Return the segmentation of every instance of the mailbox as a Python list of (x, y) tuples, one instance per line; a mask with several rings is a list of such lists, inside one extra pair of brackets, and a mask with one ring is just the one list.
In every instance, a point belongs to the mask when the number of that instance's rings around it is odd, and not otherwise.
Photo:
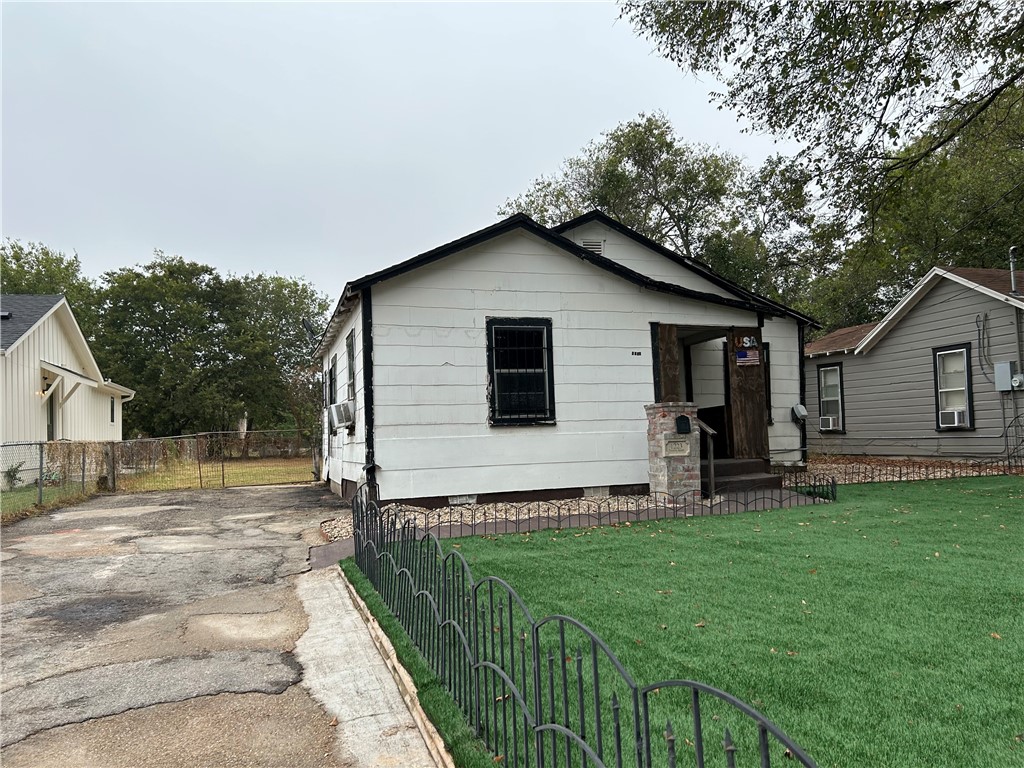
[(691, 434), (691, 421), (689, 417), (685, 415), (680, 415), (675, 419), (676, 431), (677, 434)]

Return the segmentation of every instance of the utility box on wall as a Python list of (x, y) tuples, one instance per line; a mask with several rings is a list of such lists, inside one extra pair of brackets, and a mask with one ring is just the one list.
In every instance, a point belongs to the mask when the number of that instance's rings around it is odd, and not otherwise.
[(1005, 392), (1024, 389), (1024, 376), (1021, 375), (1017, 363), (1013, 361), (1001, 361), (994, 364), (994, 378), (996, 391)]

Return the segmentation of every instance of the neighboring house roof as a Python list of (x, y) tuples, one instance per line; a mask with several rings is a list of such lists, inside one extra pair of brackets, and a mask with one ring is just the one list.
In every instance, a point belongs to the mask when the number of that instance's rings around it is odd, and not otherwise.
[(4, 351), (9, 349), (50, 313), (65, 298), (61, 295), (36, 295), (6, 294), (0, 296), (0, 347)]
[(1024, 275), (1018, 274), (1018, 294), (1011, 293), (1011, 278), (1009, 270), (972, 268), (952, 268), (934, 267), (877, 325), (856, 347), (854, 354), (863, 354), (871, 350), (905, 315), (909, 313), (926, 294), (943, 280), (949, 280), (988, 297), (1020, 309), (1024, 309)]
[(819, 328), (819, 323), (812, 318), (780, 303), (755, 293), (724, 277), (699, 260), (684, 256), (645, 236), (616, 220), (599, 210), (595, 209), (589, 212), (551, 228), (551, 231), (561, 234), (570, 230), (591, 222), (595, 222), (607, 226), (643, 246), (661, 255), (667, 259), (700, 275), (719, 287), (752, 300), (770, 305), (784, 314)]
[(135, 391), (103, 378), (97, 363), (65, 297), (61, 295), (5, 294), (0, 297), (0, 354), (7, 355), (38, 326), (51, 315), (58, 315), (68, 340), (78, 353), (86, 370), (83, 374), (45, 360), (40, 360), (40, 366), (54, 373), (121, 396), (125, 403), (135, 396)]
[(805, 345), (804, 350), (805, 356), (810, 357), (825, 355), (847, 353), (853, 351), (866, 335), (874, 329), (879, 323), (873, 322), (839, 329)]
[[(813, 321), (781, 305), (759, 297), (719, 277), (738, 298), (731, 298), (691, 289), (648, 277), (604, 256), (596, 254), (560, 234), (557, 230), (567, 225), (549, 230), (524, 214), (518, 213), (499, 222), (392, 266), (357, 279), (347, 284), (329, 323), (314, 352), (314, 356), (335, 338), (360, 291), (373, 285), (406, 273), (515, 230), (523, 230), (585, 261), (620, 277), (640, 287), (668, 294), (775, 316), (790, 315), (807, 322)], [(652, 241), (634, 233), (643, 245), (667, 251)], [(617, 225), (627, 234), (632, 231), (597, 211), (587, 215), (596, 214)], [(673, 254), (673, 259), (687, 267), (690, 261)]]

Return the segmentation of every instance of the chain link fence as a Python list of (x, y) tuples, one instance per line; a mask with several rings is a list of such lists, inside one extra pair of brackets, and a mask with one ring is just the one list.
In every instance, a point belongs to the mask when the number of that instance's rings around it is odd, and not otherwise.
[(319, 438), (293, 432), (259, 431), (255, 432), (207, 433), (186, 436), (105, 442), (66, 441), (6, 444), (0, 446), (0, 510), (4, 521), (16, 519), (36, 506), (50, 506), (98, 492), (138, 492), (155, 490), (202, 489), (309, 482), (319, 477)]

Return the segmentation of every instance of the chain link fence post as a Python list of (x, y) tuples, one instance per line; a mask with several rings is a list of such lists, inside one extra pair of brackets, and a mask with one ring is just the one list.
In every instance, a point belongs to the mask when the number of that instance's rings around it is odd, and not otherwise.
[(44, 468), (44, 463), (45, 443), (39, 443), (39, 449), (38, 451), (39, 459), (37, 481), (37, 502), (40, 507), (43, 503)]

